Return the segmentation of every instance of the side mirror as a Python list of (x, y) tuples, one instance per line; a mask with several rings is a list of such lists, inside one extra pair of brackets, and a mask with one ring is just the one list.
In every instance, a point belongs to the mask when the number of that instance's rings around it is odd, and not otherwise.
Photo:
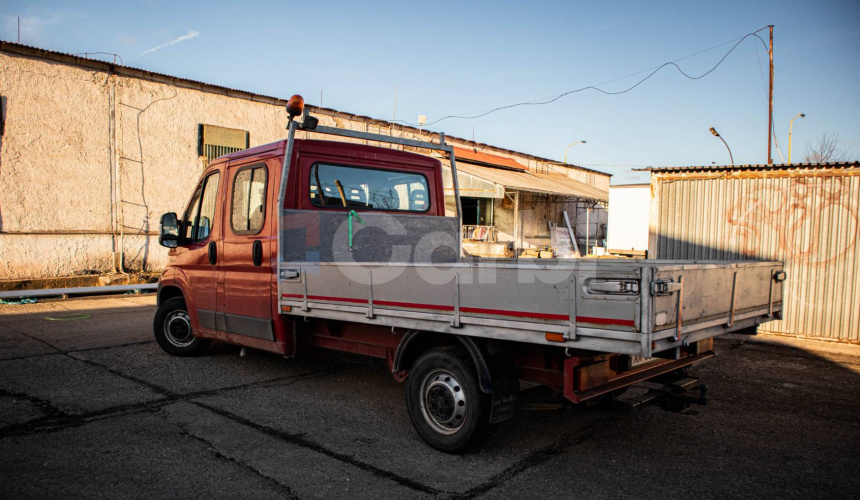
[(166, 213), (161, 216), (159, 242), (163, 246), (169, 248), (176, 248), (179, 243), (179, 227), (176, 213)]

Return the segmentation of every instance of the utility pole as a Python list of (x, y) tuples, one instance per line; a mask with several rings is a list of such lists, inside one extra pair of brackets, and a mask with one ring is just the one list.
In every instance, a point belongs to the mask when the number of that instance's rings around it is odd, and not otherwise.
[(773, 95), (774, 77), (773, 54), (773, 33), (774, 25), (769, 25), (770, 39), (769, 55), (770, 63), (769, 90), (769, 109), (768, 132), (768, 139), (767, 164), (773, 164), (771, 149), (771, 145), (773, 132)]

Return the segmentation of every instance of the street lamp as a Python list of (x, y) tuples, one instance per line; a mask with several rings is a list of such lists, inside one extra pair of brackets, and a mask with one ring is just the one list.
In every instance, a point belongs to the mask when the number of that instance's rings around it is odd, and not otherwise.
[(580, 141), (576, 141), (570, 144), (565, 148), (564, 163), (567, 164), (567, 152), (570, 147), (574, 145), (580, 144), (584, 144), (587, 142), (584, 140)]
[(731, 151), (727, 143), (726, 142), (715, 129), (714, 127), (710, 127), (710, 132), (715, 136), (719, 138), (723, 142), (727, 149), (729, 153), (730, 157), (731, 165), (734, 165), (733, 158)]
[(791, 164), (791, 151), (792, 137), (792, 133), (793, 121), (798, 117), (805, 118), (806, 115), (804, 113), (800, 113), (790, 120), (790, 128), (788, 146), (788, 163)]

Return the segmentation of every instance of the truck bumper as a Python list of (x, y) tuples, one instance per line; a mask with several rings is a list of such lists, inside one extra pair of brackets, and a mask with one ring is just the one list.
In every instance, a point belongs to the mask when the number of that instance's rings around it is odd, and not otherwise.
[(574, 403), (578, 403), (622, 389), (636, 383), (645, 381), (686, 367), (703, 360), (708, 359), (714, 356), (713, 350), (674, 360), (667, 360), (652, 366), (620, 375), (605, 383), (595, 387), (584, 390), (576, 390), (581, 384), (583, 377), (589, 377), (589, 366), (581, 364), (582, 360), (576, 357), (567, 358), (564, 363), (564, 392), (565, 398)]
[(682, 413), (688, 413), (691, 404), (702, 405), (707, 405), (707, 387), (699, 382), (699, 378), (682, 375), (667, 374), (652, 380), (655, 387), (650, 387), (647, 392), (629, 398), (617, 399), (612, 402), (612, 410), (628, 413), (653, 404), (659, 404), (660, 408), (667, 411)]

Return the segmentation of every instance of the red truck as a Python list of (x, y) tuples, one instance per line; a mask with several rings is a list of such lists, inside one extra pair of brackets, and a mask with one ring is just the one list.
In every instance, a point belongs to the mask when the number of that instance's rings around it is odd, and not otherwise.
[[(213, 339), (294, 357), (309, 348), (324, 348), (383, 358), (398, 381), (405, 381), (407, 408), (417, 432), (430, 446), (455, 453), (479, 441), (488, 427), (514, 415), (521, 380), (551, 387), (574, 404), (613, 395), (640, 381), (661, 381), (665, 389), (652, 394), (672, 400), (665, 407), (678, 409), (703, 400), (698, 381), (683, 372), (691, 364), (712, 356), (712, 337), (780, 317), (782, 306), (783, 265), (776, 262), (741, 262), (628, 260), (471, 259), (460, 255), (460, 211), (454, 150), (440, 133), (438, 144), (320, 126), (315, 118), (303, 113), (300, 99), (294, 96), (289, 105), (288, 139), (220, 157), (206, 168), (181, 218), (174, 213), (162, 215), (160, 243), (169, 248), (169, 263), (159, 282), (154, 330), (159, 346), (174, 356), (199, 355)], [(338, 136), (342, 140), (295, 139), (299, 130), (308, 135)], [(452, 174), (444, 178), (442, 159)]]

